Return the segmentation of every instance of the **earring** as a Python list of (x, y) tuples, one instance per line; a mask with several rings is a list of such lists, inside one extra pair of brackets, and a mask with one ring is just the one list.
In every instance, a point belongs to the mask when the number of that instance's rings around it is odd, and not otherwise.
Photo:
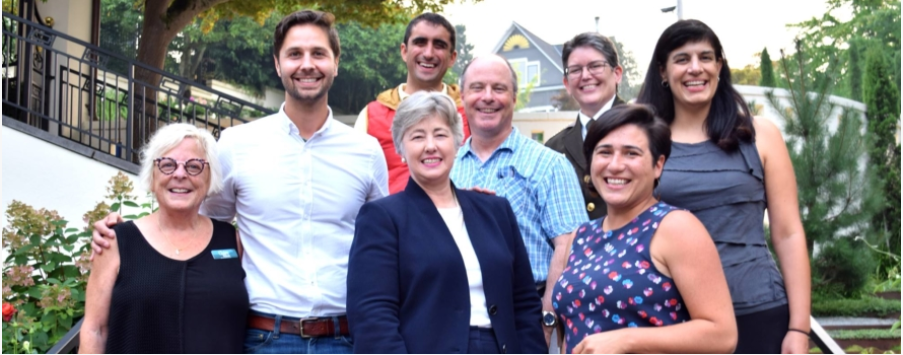
[(668, 81), (663, 79), (661, 83), (662, 87), (667, 88), (669, 87), (669, 85)]
[(406, 160), (403, 156), (401, 159), (401, 162), (404, 164), (406, 164)]

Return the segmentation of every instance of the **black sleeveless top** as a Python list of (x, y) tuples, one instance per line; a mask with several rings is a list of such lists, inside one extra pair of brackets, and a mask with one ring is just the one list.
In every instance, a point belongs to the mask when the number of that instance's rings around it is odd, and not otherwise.
[(163, 256), (149, 244), (133, 222), (122, 223), (115, 227), (120, 255), (120, 269), (112, 293), (109, 316), (109, 330), (106, 346), (106, 353), (242, 353), (249, 302), (244, 282), (245, 274), (238, 256), (235, 230), (232, 225), (213, 220), (213, 235), (209, 244), (200, 254), (186, 261), (179, 261)]

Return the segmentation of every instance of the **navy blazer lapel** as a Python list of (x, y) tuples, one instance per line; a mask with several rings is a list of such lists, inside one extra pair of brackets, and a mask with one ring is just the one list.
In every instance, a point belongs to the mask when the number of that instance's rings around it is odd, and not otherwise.
[[(442, 236), (437, 238), (443, 238), (449, 243), (457, 248), (457, 244), (454, 240), (454, 238), (444, 221), (435, 204), (427, 194), (411, 176), (409, 180), (404, 192), (410, 199), (416, 210), (426, 215), (428, 220), (423, 222), (431, 222), (441, 224), (435, 229), (441, 231)], [(468, 214), (464, 209), (464, 205), (459, 197), (459, 204), (461, 204), (466, 226), (468, 225)], [(450, 182), (452, 190), (458, 192), (453, 183)], [(463, 267), (463, 258), (461, 264)], [(471, 217), (474, 214), (470, 213)]]
[[(492, 255), (485, 255), (490, 248), (484, 243), (488, 242), (479, 236), (487, 230), (492, 230), (490, 226), (486, 226), (485, 218), (478, 213), (466, 191), (458, 190), (452, 182), (451, 187), (455, 194), (462, 211), (466, 230), (479, 260), (484, 260)], [(437, 207), (426, 193), (413, 179), (409, 177), (409, 181), (404, 192), (410, 196), (415, 208), (442, 225), (436, 229), (442, 230), (444, 237), (457, 248), (457, 244), (454, 239), (438, 211)]]
[(578, 114), (577, 120), (574, 126), (569, 130), (564, 138), (565, 149), (568, 156), (577, 163), (581, 171), (587, 171), (585, 156), (583, 150), (584, 139), (582, 134), (583, 126)]
[(483, 224), (485, 224), (483, 217), (476, 210), (473, 205), (473, 202), (467, 194), (453, 187), (458, 197), (458, 201), (463, 213), (465, 227), (472, 244), (479, 260), (483, 260), (487, 255), (480, 254), (488, 249), (484, 247), (484, 238), (479, 237), (482, 231), (490, 230)]

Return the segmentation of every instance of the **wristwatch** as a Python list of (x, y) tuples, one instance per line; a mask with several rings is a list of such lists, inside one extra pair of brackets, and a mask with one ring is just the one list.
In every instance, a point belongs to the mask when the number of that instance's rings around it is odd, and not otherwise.
[(557, 319), (555, 313), (553, 312), (547, 311), (543, 311), (543, 315), (542, 320), (543, 325), (547, 327), (555, 327), (557, 323)]

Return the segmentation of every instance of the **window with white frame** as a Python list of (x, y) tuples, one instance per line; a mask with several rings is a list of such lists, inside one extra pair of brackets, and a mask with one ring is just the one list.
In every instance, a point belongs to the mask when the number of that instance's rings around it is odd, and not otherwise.
[(517, 74), (518, 80), (518, 87), (522, 90), (531, 82), (538, 86), (540, 83), (540, 61), (529, 61), (525, 58), (519, 58), (517, 59), (510, 59), (508, 60)]

